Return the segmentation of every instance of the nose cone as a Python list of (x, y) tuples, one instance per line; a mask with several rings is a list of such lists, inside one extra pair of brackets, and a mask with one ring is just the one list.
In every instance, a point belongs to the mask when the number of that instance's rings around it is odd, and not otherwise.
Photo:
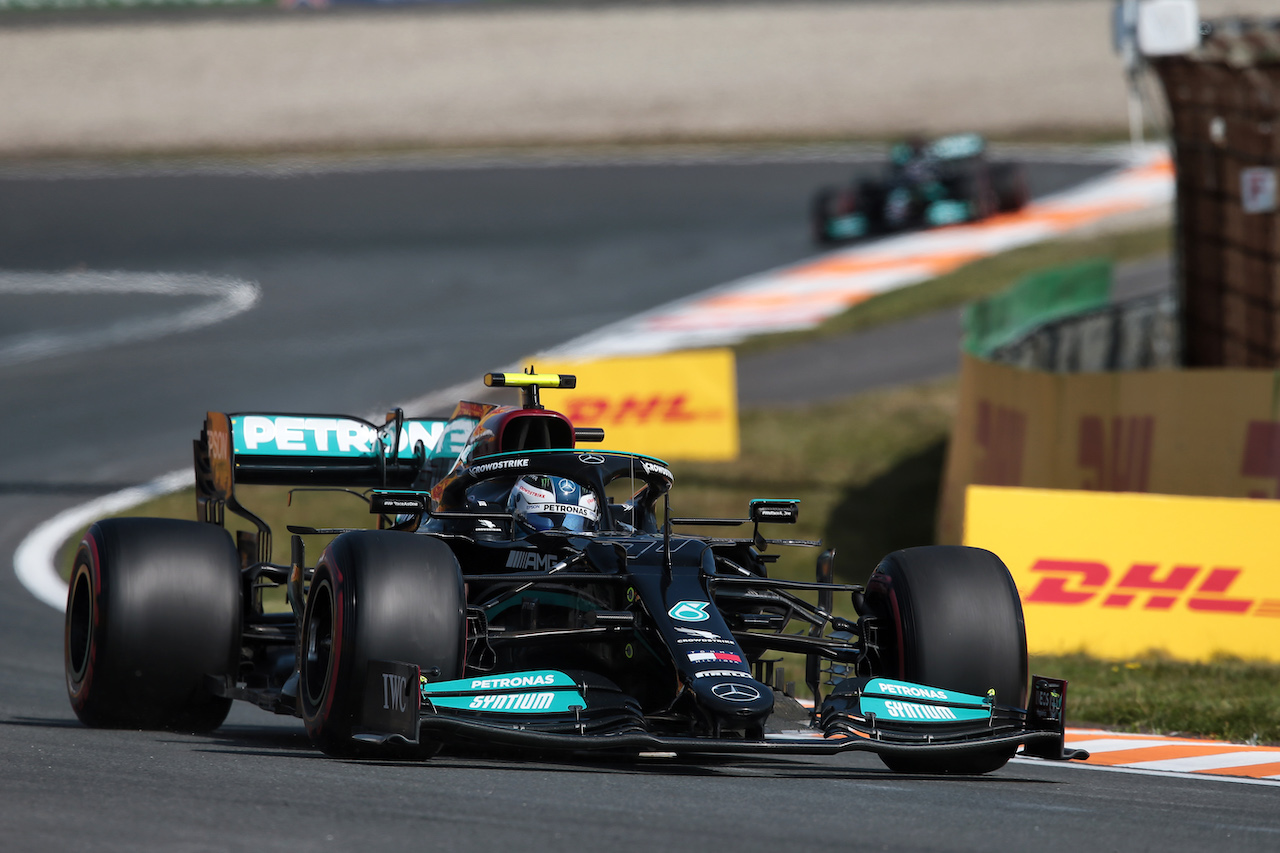
[(765, 685), (748, 677), (718, 679), (700, 679), (694, 682), (694, 693), (700, 705), (719, 719), (724, 726), (734, 728), (744, 725), (756, 725), (761, 723), (773, 709), (774, 701), (772, 690)]

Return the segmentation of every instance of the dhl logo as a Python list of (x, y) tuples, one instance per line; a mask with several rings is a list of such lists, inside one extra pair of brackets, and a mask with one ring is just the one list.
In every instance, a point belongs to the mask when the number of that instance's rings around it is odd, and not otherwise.
[(1130, 608), (1167, 612), (1182, 603), (1188, 610), (1204, 613), (1280, 617), (1280, 599), (1257, 599), (1229, 596), (1230, 589), (1244, 573), (1244, 569), (1187, 565), (1175, 565), (1163, 571), (1157, 563), (1134, 563), (1117, 579), (1105, 563), (1093, 561), (1039, 559), (1029, 570), (1039, 576), (1038, 582), (1024, 600), (1027, 604), (1083, 605), (1096, 602), (1105, 608)]
[(573, 423), (605, 425), (664, 423), (686, 423), (694, 421), (722, 420), (725, 413), (717, 411), (695, 411), (689, 408), (688, 394), (678, 394), (630, 395), (619, 398), (584, 396), (575, 396), (567, 402), (565, 414)]

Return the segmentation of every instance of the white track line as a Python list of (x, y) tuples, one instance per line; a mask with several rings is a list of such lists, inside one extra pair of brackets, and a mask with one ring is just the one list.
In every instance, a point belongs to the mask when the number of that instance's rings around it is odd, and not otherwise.
[(185, 469), (162, 476), (143, 485), (129, 488), (98, 498), (67, 510), (42, 523), (29, 533), (14, 552), (14, 568), (19, 580), (36, 598), (60, 611), (66, 609), (67, 585), (58, 573), (55, 563), (57, 552), (61, 545), (81, 528), (103, 516), (118, 512), (156, 497), (173, 492), (194, 484), (193, 470)]
[(261, 289), (256, 283), (236, 278), (191, 274), (165, 273), (93, 272), (42, 273), (4, 272), (0, 274), (0, 297), (12, 295), (74, 295), (93, 294), (122, 295), (135, 294), (207, 298), (201, 304), (166, 315), (128, 319), (98, 329), (28, 333), (0, 340), (0, 367), (56, 356), (91, 351), (116, 345), (154, 339), (218, 323), (251, 309), (261, 299)]
[[(1226, 769), (1276, 763), (1280, 758), (1280, 754), (1274, 751), (1254, 752), (1247, 747), (1242, 747), (1234, 750), (1205, 755), (1180, 758), (1133, 762), (1125, 765), (1137, 769), (1194, 772)], [(1217, 748), (1227, 749), (1226, 745)]]
[(1089, 764), (1081, 761), (1051, 762), (1036, 758), (1013, 758), (1012, 762), (1048, 766), (1053, 765), (1081, 770), (1152, 776), (1174, 779), (1195, 780), (1280, 787), (1280, 780), (1196, 773), (1181, 772), (1166, 770), (1143, 769), (1126, 766), (1113, 766)]
[(1150, 747), (1163, 747), (1173, 745), (1169, 739), (1165, 739), (1109, 737), (1092, 740), (1078, 741), (1073, 741), (1068, 745), (1073, 748), (1086, 750), (1092, 754), (1097, 754)]

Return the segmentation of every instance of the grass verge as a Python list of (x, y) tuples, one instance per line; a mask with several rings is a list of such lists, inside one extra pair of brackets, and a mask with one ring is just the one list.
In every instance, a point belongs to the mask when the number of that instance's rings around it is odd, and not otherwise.
[(1061, 656), (1038, 656), (1032, 660), (1032, 670), (1069, 679), (1068, 714), (1072, 725), (1094, 725), (1102, 728), (1219, 739), (1248, 743), (1280, 744), (1280, 664), (1220, 657), (1204, 664), (1171, 660), (1153, 652), (1128, 661), (1107, 661), (1080, 654)]
[[(290, 558), (290, 535), (287, 530), (289, 524), (326, 528), (349, 527), (372, 527), (376, 523), (365, 502), (351, 494), (333, 491), (295, 490), (291, 497), (288, 487), (237, 486), (236, 494), (241, 503), (264, 520), (273, 532), (272, 563), (287, 564)], [(196, 519), (196, 501), (193, 487), (146, 502), (116, 515), (188, 519)], [(87, 526), (60, 547), (57, 557), (57, 567), (64, 580), (69, 578), (77, 548)], [(309, 564), (313, 562), (333, 536), (304, 536)], [(234, 536), (237, 531), (253, 532), (257, 528), (250, 522), (226, 511), (225, 526)]]

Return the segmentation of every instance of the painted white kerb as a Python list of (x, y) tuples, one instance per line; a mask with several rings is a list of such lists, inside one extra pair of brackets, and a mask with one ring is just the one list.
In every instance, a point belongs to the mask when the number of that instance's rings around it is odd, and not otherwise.
[[(0, 272), (0, 295), (139, 294), (206, 297), (199, 305), (160, 316), (129, 319), (89, 332), (36, 332), (9, 338), (0, 343), (0, 367), (49, 357), (106, 348), (118, 344), (153, 339), (221, 322), (253, 308), (261, 298), (261, 288), (254, 282), (230, 277), (177, 273), (77, 272), (59, 273)], [(66, 511), (42, 523), (25, 538), (14, 553), (14, 569), (20, 581), (38, 599), (61, 611), (65, 608), (67, 589), (55, 566), (57, 548), (79, 529), (100, 517), (193, 484), (194, 472), (186, 470), (167, 474), (145, 484), (115, 492)]]
[(0, 272), (0, 297), (7, 295), (146, 294), (150, 295), (207, 297), (205, 302), (190, 308), (159, 316), (128, 319), (90, 331), (39, 331), (0, 340), (0, 367), (49, 357), (101, 349), (116, 345), (154, 339), (220, 322), (253, 308), (261, 298), (261, 289), (256, 283), (232, 277), (171, 273), (94, 272), (42, 273)]
[(81, 528), (103, 516), (123, 510), (156, 497), (194, 485), (194, 471), (182, 470), (164, 475), (145, 484), (121, 490), (69, 509), (42, 523), (27, 536), (15, 551), (14, 568), (19, 580), (35, 597), (60, 611), (65, 609), (68, 587), (56, 570), (56, 555), (58, 548)]

